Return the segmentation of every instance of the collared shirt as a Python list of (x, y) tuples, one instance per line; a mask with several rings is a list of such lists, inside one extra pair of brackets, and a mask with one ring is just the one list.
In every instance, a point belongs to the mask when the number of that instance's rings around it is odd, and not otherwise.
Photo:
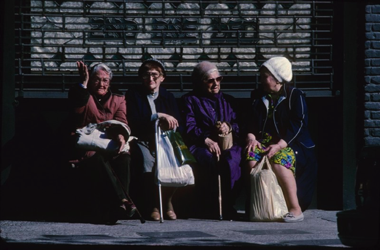
[(152, 112), (151, 121), (153, 121), (157, 119), (158, 119), (158, 115), (156, 110), (156, 106), (155, 105), (154, 100), (156, 100), (159, 94), (159, 92), (157, 91), (152, 94), (148, 94), (147, 97), (150, 107)]

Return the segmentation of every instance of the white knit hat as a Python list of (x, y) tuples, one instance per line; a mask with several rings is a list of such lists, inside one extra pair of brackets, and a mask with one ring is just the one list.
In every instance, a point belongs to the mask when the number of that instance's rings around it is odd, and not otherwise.
[(283, 57), (273, 57), (268, 60), (261, 65), (265, 66), (273, 75), (279, 82), (284, 82), (282, 81), (290, 82), (292, 79), (292, 66), (290, 62), (287, 58)]

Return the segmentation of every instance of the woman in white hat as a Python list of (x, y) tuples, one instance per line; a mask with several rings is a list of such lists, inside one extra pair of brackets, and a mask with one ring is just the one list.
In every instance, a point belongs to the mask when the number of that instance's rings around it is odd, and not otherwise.
[(317, 164), (313, 149), (315, 145), (312, 140), (307, 127), (308, 119), (308, 114), (303, 91), (286, 84), (292, 80), (292, 66), (288, 59), (284, 57), (274, 57), (264, 62), (260, 69), (261, 89), (253, 91), (251, 96), (252, 102), (252, 109), (249, 117), (247, 138), (246, 139), (246, 149), (247, 153), (246, 160), (247, 170), (253, 169), (265, 153), (268, 156), (273, 166), (273, 169), (283, 190), (289, 212), (283, 218), (285, 222), (296, 222), (304, 220), (303, 212), (311, 203), (317, 171)]

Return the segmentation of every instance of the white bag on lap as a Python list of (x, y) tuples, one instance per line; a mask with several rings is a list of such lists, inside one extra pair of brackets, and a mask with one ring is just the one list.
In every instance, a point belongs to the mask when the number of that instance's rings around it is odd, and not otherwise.
[(95, 151), (107, 151), (112, 152), (118, 150), (120, 145), (115, 141), (111, 138), (116, 134), (122, 134), (126, 141), (124, 148), (121, 150), (124, 152), (129, 152), (129, 141), (134, 138), (130, 136), (131, 130), (127, 125), (122, 122), (115, 120), (108, 120), (97, 124), (95, 123), (91, 123), (84, 127), (76, 130), (77, 140), (77, 147), (84, 150)]

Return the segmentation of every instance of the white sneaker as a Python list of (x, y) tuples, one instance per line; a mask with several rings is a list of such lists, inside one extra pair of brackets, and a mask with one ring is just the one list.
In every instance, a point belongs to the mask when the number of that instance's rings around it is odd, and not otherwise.
[(304, 220), (304, 216), (302, 212), (300, 215), (296, 216), (292, 213), (288, 213), (283, 216), (284, 223), (285, 222), (290, 223), (303, 221)]

